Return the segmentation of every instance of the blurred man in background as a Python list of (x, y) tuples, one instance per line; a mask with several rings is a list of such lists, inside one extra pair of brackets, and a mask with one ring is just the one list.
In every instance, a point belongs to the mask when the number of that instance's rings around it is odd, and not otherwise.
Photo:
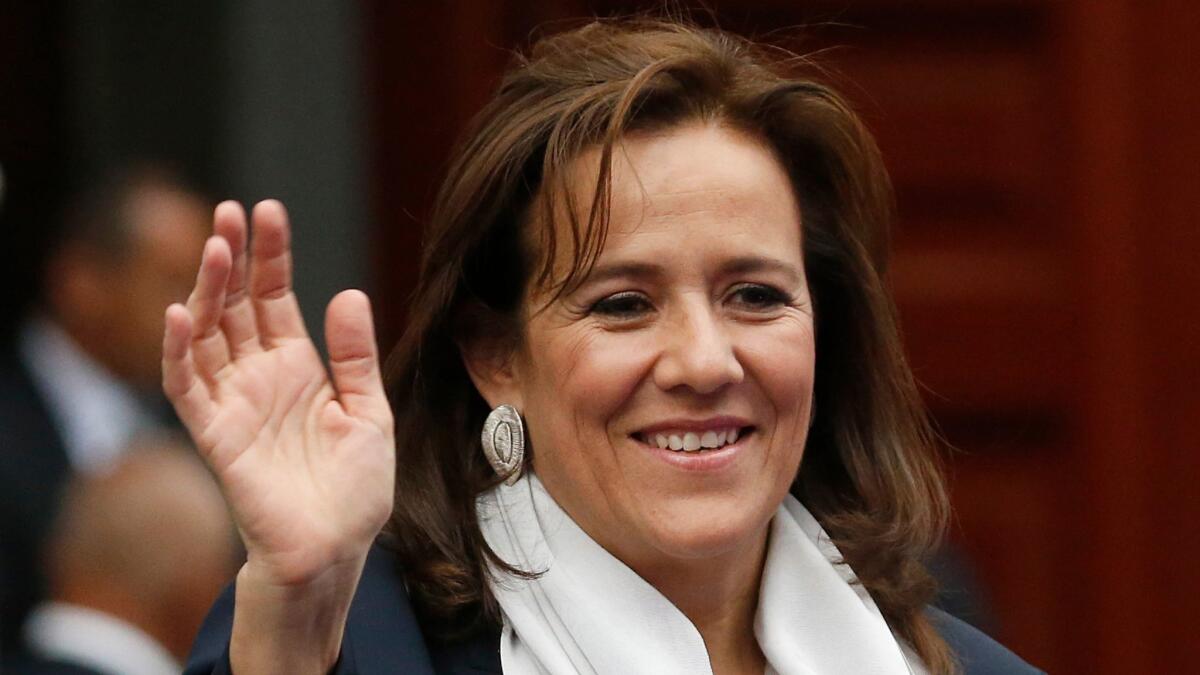
[(25, 625), (26, 658), (10, 667), (14, 675), (89, 673), (108, 675), (162, 675), (177, 674), (209, 606), (232, 574), (236, 547), (231, 521), (216, 484), (188, 445), (172, 440), (139, 445), (116, 460), (107, 472), (78, 476), (72, 481), (47, 540), (45, 556), (50, 598), (35, 608)]
[(186, 298), (210, 221), (209, 203), (162, 169), (145, 166), (119, 172), (82, 192), (66, 211), (61, 232), (44, 263), (42, 292), (35, 309), (24, 321), (15, 338), (0, 348), (0, 576), (0, 656), (15, 647), (25, 612), (41, 597), (43, 580), (36, 555), (55, 512), (61, 487), (72, 474), (93, 472), (107, 467), (138, 434), (172, 424), (174, 420), (158, 389), (163, 310), (171, 302)]

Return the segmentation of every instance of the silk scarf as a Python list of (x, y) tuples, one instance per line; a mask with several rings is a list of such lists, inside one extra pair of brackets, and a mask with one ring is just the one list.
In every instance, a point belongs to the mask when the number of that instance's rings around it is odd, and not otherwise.
[[(528, 471), (512, 486), (501, 485), (478, 498), (478, 517), (486, 541), (501, 558), (518, 569), (541, 574), (529, 579), (493, 570), (492, 589), (502, 610), (501, 661), (504, 675), (640, 674), (669, 675), (712, 674), (707, 652), (699, 631), (679, 609), (636, 573), (590, 538), (557, 504), (534, 474)], [(849, 673), (860, 675), (922, 675), (926, 672), (919, 658), (895, 638), (869, 594), (863, 589), (817, 521), (798, 500), (789, 494), (773, 516), (754, 627), (756, 638), (768, 664), (767, 675), (819, 675)]]

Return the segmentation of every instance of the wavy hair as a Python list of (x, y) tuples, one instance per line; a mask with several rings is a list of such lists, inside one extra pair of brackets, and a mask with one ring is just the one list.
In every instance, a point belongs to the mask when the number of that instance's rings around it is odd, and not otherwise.
[[(847, 102), (828, 86), (799, 72), (816, 70), (804, 60), (719, 30), (700, 28), (679, 20), (641, 18), (597, 21), (538, 41), (526, 57), (519, 56), (457, 150), (429, 221), (409, 323), (388, 364), (388, 390), (396, 417), (398, 463), (395, 509), (387, 531), (426, 635), (448, 639), (499, 620), (488, 586), (489, 563), (508, 569), (486, 545), (475, 516), (476, 496), (498, 483), (480, 449), (479, 430), (489, 410), (468, 376), (458, 347), (484, 335), (519, 343), (523, 302), (532, 287), (562, 293), (585, 276), (605, 244), (612, 155), (624, 134), (700, 122), (723, 124), (763, 139), (782, 160), (800, 203), (805, 266), (814, 300), (817, 341), (813, 423), (792, 492), (825, 527), (895, 633), (915, 650), (934, 674), (954, 671), (952, 655), (923, 612), (935, 588), (921, 561), (942, 536), (948, 509), (931, 429), (901, 347), (895, 309), (884, 282), (893, 196), (876, 144)], [(585, 148), (602, 151), (592, 203), (582, 210), (570, 203), (567, 167)], [(553, 263), (560, 248), (570, 252), (577, 264), (556, 276)], [(555, 237), (554, 216), (565, 213), (570, 218), (569, 237)]]

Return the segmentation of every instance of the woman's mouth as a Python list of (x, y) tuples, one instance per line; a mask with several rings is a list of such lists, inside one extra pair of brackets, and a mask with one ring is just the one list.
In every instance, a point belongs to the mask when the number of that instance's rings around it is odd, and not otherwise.
[(636, 433), (634, 437), (641, 442), (652, 447), (687, 453), (702, 453), (706, 451), (717, 450), (737, 442), (739, 438), (743, 438), (755, 429), (751, 426), (732, 426), (725, 428), (700, 430), (666, 429)]

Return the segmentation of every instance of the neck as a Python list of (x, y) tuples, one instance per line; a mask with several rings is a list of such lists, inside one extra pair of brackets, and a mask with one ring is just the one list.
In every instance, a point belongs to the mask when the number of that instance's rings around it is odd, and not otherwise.
[(758, 604), (759, 587), (766, 554), (767, 531), (765, 528), (753, 545), (712, 558), (678, 561), (636, 571), (675, 605), (696, 627), (704, 640), (714, 675), (762, 674), (766, 664), (754, 634), (754, 621)]

